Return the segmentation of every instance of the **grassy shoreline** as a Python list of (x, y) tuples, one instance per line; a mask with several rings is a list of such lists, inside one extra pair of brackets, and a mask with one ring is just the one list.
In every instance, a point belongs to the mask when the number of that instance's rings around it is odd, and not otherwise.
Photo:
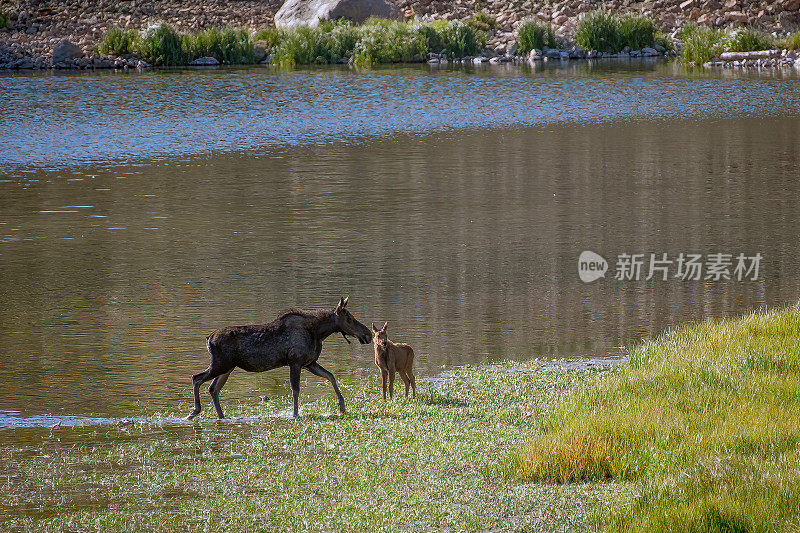
[(633, 347), (629, 363), (601, 370), (572, 370), (539, 361), (462, 368), (421, 386), (418, 398), (383, 402), (373, 381), (342, 383), (349, 411), (339, 416), (332, 394), (304, 406), (302, 419), (264, 418), (264, 412), (279, 412), (284, 403), (241, 403), (230, 411), (233, 420), (217, 424), (207, 418), (196, 424), (159, 424), (157, 420), (185, 413), (154, 413), (153, 422), (125, 426), (31, 432), (27, 441), (11, 438), (0, 447), (0, 525), (3, 529), (68, 530), (173, 530), (178, 529), (308, 531), (425, 530), (506, 531), (604, 529), (614, 531), (790, 531), (800, 527), (800, 307), (794, 307), (686, 326)]

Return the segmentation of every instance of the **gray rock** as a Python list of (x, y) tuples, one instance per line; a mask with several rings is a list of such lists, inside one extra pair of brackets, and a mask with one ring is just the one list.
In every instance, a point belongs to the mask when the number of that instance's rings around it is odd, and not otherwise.
[(657, 43), (652, 47), (659, 53), (662, 54), (666, 52), (666, 48)]
[(401, 18), (401, 12), (386, 0), (286, 0), (274, 17), (275, 26), (281, 28), (290, 28), (305, 25), (316, 28), (320, 21), (343, 18), (356, 23), (362, 23), (371, 16), (396, 19)]
[(555, 49), (547, 49), (544, 54), (545, 57), (549, 59), (560, 59), (561, 57), (561, 53), (559, 50)]
[(136, 65), (136, 68), (141, 70), (148, 69), (152, 68), (151, 65), (143, 60), (139, 60)]
[(654, 48), (649, 47), (645, 47), (640, 50), (640, 54), (645, 57), (651, 57), (660, 55), (660, 53)]
[(532, 62), (534, 61), (538, 61), (543, 59), (542, 53), (540, 50), (536, 49), (532, 49), (529, 54), (528, 56), (528, 60)]
[(488, 57), (482, 56), (478, 56), (473, 59), (473, 63), (476, 64), (487, 62), (490, 60)]
[(254, 59), (256, 63), (262, 62), (267, 56), (267, 42), (262, 40), (254, 41)]
[(272, 57), (271, 55), (267, 55), (260, 63), (260, 64), (265, 65), (267, 65), (271, 63)]
[(198, 58), (188, 63), (189, 65), (194, 66), (214, 66), (219, 65), (219, 61), (215, 58), (210, 56), (206, 56), (204, 57)]
[(66, 39), (63, 39), (54, 46), (53, 53), (53, 58), (52, 60), (54, 64), (59, 63), (66, 63), (72, 60), (72, 59), (81, 57), (83, 54), (81, 50), (78, 46)]
[(570, 59), (582, 59), (586, 57), (586, 53), (582, 47), (576, 45), (571, 48), (568, 53)]
[(570, 55), (569, 52), (563, 51), (559, 53), (559, 58), (562, 60), (568, 60), (570, 59)]
[(517, 46), (516, 42), (512, 42), (507, 45), (505, 50), (505, 54), (511, 56), (515, 55), (517, 50)]
[(591, 50), (587, 53), (586, 58), (589, 59), (593, 59), (598, 57), (598, 52), (595, 50)]

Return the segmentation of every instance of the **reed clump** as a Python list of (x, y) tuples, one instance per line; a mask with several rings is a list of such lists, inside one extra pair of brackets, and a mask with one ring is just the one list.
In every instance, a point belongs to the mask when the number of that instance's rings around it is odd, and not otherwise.
[(597, 10), (589, 13), (580, 20), (575, 30), (575, 43), (587, 50), (595, 50), (606, 53), (617, 53), (627, 46), (631, 51), (654, 45), (656, 33), (655, 22), (650, 17), (625, 14), (614, 14), (605, 10)]
[(532, 18), (528, 18), (523, 20), (517, 30), (517, 52), (527, 54), (533, 49), (554, 48), (558, 48), (558, 43), (554, 32), (550, 23), (546, 24)]

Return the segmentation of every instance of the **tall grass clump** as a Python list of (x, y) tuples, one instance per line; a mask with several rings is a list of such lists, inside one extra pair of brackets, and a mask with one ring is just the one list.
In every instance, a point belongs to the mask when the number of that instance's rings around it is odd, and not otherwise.
[(303, 26), (284, 31), (278, 34), (272, 49), (273, 57), (273, 63), (284, 66), (337, 63), (341, 58), (349, 58), (353, 55), (360, 33), (346, 21), (325, 21), (315, 28)]
[(133, 29), (126, 30), (116, 27), (111, 27), (101, 41), (98, 48), (101, 53), (112, 54), (118, 56), (123, 56), (135, 53), (138, 46), (138, 33)]
[(266, 27), (255, 32), (253, 36), (253, 41), (263, 41), (265, 44), (268, 51), (271, 51), (281, 40), (285, 38), (285, 31), (279, 28), (273, 27)]
[(354, 49), (354, 59), (357, 64), (391, 63), (417, 61), (422, 59), (427, 52), (427, 45), (426, 36), (411, 24), (383, 19), (369, 19), (359, 29), (359, 37)]
[(680, 55), (681, 60), (685, 63), (693, 62), (699, 64), (703, 64), (717, 57), (722, 53), (726, 51), (729, 45), (729, 35), (724, 31), (691, 24), (687, 24), (683, 26), (679, 35), (682, 41), (682, 45)]
[(553, 48), (557, 48), (558, 45), (555, 34), (550, 23), (544, 24), (535, 19), (529, 18), (523, 20), (517, 29), (517, 52), (525, 54), (534, 49)]
[(176, 30), (165, 24), (160, 24), (146, 29), (140, 39), (137, 53), (146, 61), (155, 65), (173, 66), (186, 64), (186, 55), (184, 51), (183, 38)]
[(484, 32), (460, 21), (450, 21), (439, 30), (442, 42), (442, 51), (451, 57), (460, 57), (476, 55), (485, 47), (486, 37)]
[(576, 28), (575, 39), (576, 43), (585, 49), (611, 53), (617, 53), (627, 46), (632, 50), (636, 50), (653, 45), (656, 38), (656, 29), (654, 20), (646, 16), (626, 15), (614, 15), (604, 10), (598, 10), (588, 14), (580, 20)]
[(471, 17), (464, 22), (477, 30), (487, 32), (497, 27), (496, 18), (488, 14), (483, 9)]
[(770, 35), (763, 31), (752, 27), (746, 27), (735, 31), (730, 35), (728, 47), (727, 51), (736, 52), (746, 52), (772, 49), (776, 47), (776, 42)]
[(796, 32), (791, 34), (780, 41), (779, 44), (781, 48), (793, 50), (800, 50), (800, 32)]
[(631, 50), (639, 50), (645, 47), (652, 46), (655, 41), (656, 35), (656, 30), (655, 23), (652, 18), (644, 16), (623, 15), (616, 18), (615, 20), (620, 36), (620, 40), (623, 46), (629, 46)]
[(8, 17), (2, 12), (0, 10), (0, 29), (2, 29), (10, 25), (10, 21)]
[(246, 64), (254, 62), (254, 46), (247, 31), (242, 29), (229, 28), (224, 29), (212, 28), (206, 29), (196, 33), (185, 34), (182, 38), (185, 58), (189, 61), (202, 57), (214, 57), (222, 64)]
[(578, 24), (575, 31), (575, 42), (586, 50), (596, 50), (601, 52), (614, 53), (619, 52), (624, 46), (618, 25), (614, 17), (610, 12), (603, 10), (598, 10), (588, 14), (581, 19)]
[(527, 443), (508, 461), (508, 474), (526, 481), (568, 483), (579, 481), (627, 480), (635, 482), (637, 496), (631, 505), (620, 505), (600, 518), (602, 523), (616, 531), (781, 531), (796, 528), (800, 517), (800, 355), (800, 306), (780, 310), (759, 312), (737, 319), (726, 319), (685, 327), (634, 347), (628, 364), (599, 375), (540, 424)]

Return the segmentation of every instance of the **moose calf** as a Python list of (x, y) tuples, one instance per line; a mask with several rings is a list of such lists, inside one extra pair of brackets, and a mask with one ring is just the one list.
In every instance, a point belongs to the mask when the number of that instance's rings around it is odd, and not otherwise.
[(386, 331), (388, 322), (379, 330), (372, 324), (374, 346), (375, 350), (375, 362), (381, 373), (384, 400), (386, 399), (387, 387), (387, 375), (389, 379), (389, 396), (393, 398), (393, 392), (395, 376), (395, 371), (399, 372), (401, 378), (405, 384), (405, 396), (408, 397), (410, 386), (415, 398), (416, 394), (415, 378), (412, 369), (414, 354), (413, 349), (406, 343), (395, 343), (388, 340)]

